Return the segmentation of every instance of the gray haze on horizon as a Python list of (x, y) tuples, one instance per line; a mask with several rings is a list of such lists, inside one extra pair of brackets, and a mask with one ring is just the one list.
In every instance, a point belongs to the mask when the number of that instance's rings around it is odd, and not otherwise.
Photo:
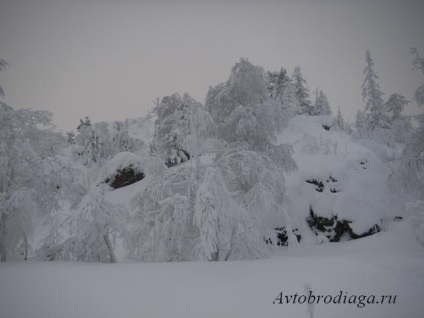
[[(319, 87), (327, 94), (334, 112), (340, 107), (344, 115), (353, 123), (357, 110), (365, 107), (360, 96), (366, 48), (371, 52), (385, 97), (397, 91), (412, 100), (414, 91), (424, 80), (420, 72), (412, 70), (412, 57), (407, 50), (415, 46), (424, 57), (424, 2), (409, 0), (404, 1), (384, 0), (365, 1), (329, 0), (303, 1), (144, 1), (128, 0), (116, 2), (106, 1), (0, 0), (0, 57), (10, 64), (5, 72), (0, 72), (0, 83), (6, 95), (3, 101), (16, 108), (29, 107), (53, 111), (55, 124), (64, 131), (75, 130), (80, 118), (88, 116), (94, 121), (111, 121), (144, 116), (152, 106), (155, 98), (186, 91), (199, 101), (204, 102), (208, 88), (226, 80), (232, 67), (240, 57), (245, 57), (254, 64), (273, 71), (284, 67), (291, 73), (295, 65), (300, 65), (310, 88), (312, 101), (315, 88)], [(409, 108), (408, 113), (423, 112), (413, 103)]]

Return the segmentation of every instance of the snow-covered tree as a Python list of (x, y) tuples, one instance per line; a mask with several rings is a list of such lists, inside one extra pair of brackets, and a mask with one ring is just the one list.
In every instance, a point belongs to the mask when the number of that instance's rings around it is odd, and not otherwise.
[(268, 72), (267, 75), (268, 99), (272, 99), (281, 104), (281, 106), (285, 111), (284, 115), (289, 119), (296, 115), (300, 107), (300, 104), (296, 94), (296, 89), (292, 79), (288, 76), (287, 71), (283, 68), (278, 72)]
[(30, 239), (32, 234), (34, 218), (42, 214), (47, 215), (52, 209), (57, 208), (57, 194), (60, 188), (59, 174), (50, 168), (55, 159), (52, 157), (65, 142), (57, 139), (57, 135), (50, 130), (52, 116), (50, 112), (25, 109), (15, 110), (4, 103), (0, 103), (0, 257), (1, 261), (18, 257), (27, 258), (30, 250)]
[[(257, 207), (252, 204), (248, 205), (251, 209), (248, 209), (238, 203), (231, 193), (222, 171), (214, 167), (208, 167), (203, 180), (196, 193), (193, 218), (194, 232), (196, 236), (194, 240), (194, 259), (213, 261), (225, 260), (253, 259), (266, 257), (269, 250), (264, 241), (264, 237), (272, 237), (274, 233), (264, 224)], [(258, 184), (257, 189), (252, 189), (251, 196), (248, 197), (249, 203), (263, 203), (255, 200), (265, 199), (259, 195), (264, 193)]]
[[(5, 60), (1, 59), (0, 60), (0, 71), (6, 70), (5, 69), (8, 64)], [(2, 87), (0, 85), (0, 97), (4, 97), (4, 91)]]
[[(195, 174), (196, 179), (199, 179), (200, 159), (200, 155), (205, 154), (216, 154), (225, 146), (222, 140), (216, 139), (217, 132), (215, 123), (209, 113), (203, 109), (201, 104), (192, 99), (190, 103), (194, 105), (191, 120), (191, 143), (190, 152), (194, 160)], [(185, 98), (192, 98), (188, 96)]]
[(72, 145), (75, 144), (75, 135), (73, 131), (68, 132), (66, 134), (67, 138), (67, 142)]
[(307, 83), (302, 74), (300, 66), (296, 66), (293, 71), (292, 78), (294, 83), (296, 96), (298, 100), (300, 108), (296, 111), (300, 115), (306, 114), (307, 115), (311, 115), (313, 110), (309, 98), (309, 90), (306, 85)]
[(396, 119), (398, 119), (402, 117), (402, 113), (404, 109), (404, 108), (409, 102), (403, 95), (395, 93), (391, 95), (385, 104), (385, 108), (390, 120), (392, 121)]
[[(292, 148), (286, 145), (276, 145), (276, 134), (282, 130), (288, 121), (287, 112), (277, 100), (266, 94), (266, 81), (262, 69), (254, 66), (242, 59), (233, 69), (227, 82), (210, 89), (204, 110), (199, 104), (195, 109), (193, 118), (200, 114), (204, 118), (200, 121), (211, 126), (213, 131), (201, 136), (206, 142), (211, 137), (224, 145), (209, 164), (198, 160), (196, 165), (184, 165), (176, 169), (170, 169), (160, 176), (152, 178), (134, 202), (136, 213), (134, 224), (134, 243), (133, 258), (150, 261), (251, 259), (264, 257), (268, 250), (265, 239), (272, 237), (276, 234), (266, 220), (269, 215), (284, 217), (284, 208), (287, 203), (284, 181), (284, 172), (295, 170), (296, 165), (291, 156)], [(193, 152), (199, 143), (197, 138), (199, 125), (198, 119), (192, 119), (190, 135), (195, 137)]]
[[(390, 178), (390, 182), (392, 190), (401, 191), (408, 195), (411, 200), (424, 200), (424, 117), (424, 113), (416, 116), (418, 123), (418, 125), (408, 137), (403, 152), (403, 156), (397, 168), (392, 174)], [(411, 49), (411, 53), (415, 55), (413, 62), (414, 68), (424, 71), (424, 60), (420, 58), (416, 49)], [(395, 101), (396, 107), (394, 107), (401, 116), (402, 107), (406, 104), (405, 99), (396, 98)], [(424, 105), (421, 98), (420, 87), (416, 91), (415, 97), (419, 107)]]
[(191, 155), (189, 152), (190, 144), (190, 137), (192, 129), (192, 118), (194, 110), (201, 105), (193, 99), (186, 93), (182, 97), (177, 93), (163, 98), (161, 102), (157, 104), (153, 111), (157, 117), (155, 124), (154, 143), (154, 148), (168, 165), (177, 164), (189, 160)]
[(89, 126), (90, 128), (92, 125), (90, 118), (87, 115), (84, 120), (80, 119), (80, 123), (77, 127), (77, 131), (80, 133), (82, 133), (89, 130)]
[(292, 82), (290, 77), (288, 76), (287, 71), (287, 70), (283, 68), (278, 72), (267, 72), (267, 80), (268, 84), (267, 84), (269, 95), (269, 97), (276, 100), (280, 99), (287, 85)]
[[(177, 170), (169, 169), (162, 175), (152, 180), (134, 201), (136, 212), (134, 227), (133, 257), (140, 260), (151, 261), (216, 260), (229, 260), (261, 258), (267, 255), (269, 251), (264, 239), (274, 235), (271, 227), (265, 225), (263, 211), (273, 213), (282, 208), (284, 201), (284, 179), (275, 171), (268, 170), (268, 166), (273, 164), (269, 161), (262, 163), (263, 156), (257, 156), (254, 152), (240, 153), (234, 151), (223, 157), (216, 165), (201, 169), (201, 175), (198, 181), (193, 177), (195, 169), (191, 166), (183, 166)], [(244, 174), (249, 168), (254, 168), (248, 173)], [(242, 162), (249, 158), (252, 162)], [(246, 171), (240, 170), (245, 166)], [(255, 161), (257, 166), (251, 165)], [(240, 196), (234, 195), (238, 191)]]
[(88, 132), (88, 134), (87, 138), (85, 142), (84, 157), (85, 161), (85, 165), (90, 166), (93, 164), (100, 164), (101, 159), (104, 157), (104, 151), (103, 147), (104, 147), (102, 139), (100, 135), (95, 128), (91, 127)]
[[(424, 114), (415, 116), (418, 122), (418, 126), (413, 131), (407, 138), (402, 158), (395, 169), (392, 173), (389, 179), (389, 184), (392, 191), (400, 193), (407, 197), (406, 210), (409, 215), (409, 220), (414, 233), (420, 243), (424, 245)], [(395, 96), (390, 104), (392, 110), (392, 114), (397, 118), (402, 119), (401, 111), (407, 103), (406, 99)], [(424, 73), (424, 59), (420, 58), (416, 49), (411, 49), (411, 53), (415, 56), (413, 62), (414, 68), (420, 70)], [(424, 105), (424, 84), (415, 91), (415, 98), (419, 107)]]
[[(421, 58), (416, 48), (411, 48), (410, 51), (414, 56), (413, 63), (414, 69), (420, 70), (423, 74), (424, 76), (424, 58)], [(415, 99), (420, 107), (424, 105), (424, 84), (423, 84), (417, 88), (415, 92)]]
[(77, 127), (78, 134), (75, 138), (75, 143), (82, 146), (85, 146), (86, 139), (88, 138), (88, 134), (91, 128), (92, 124), (90, 119), (87, 115), (84, 120), (80, 119), (80, 123), (79, 124)]
[(102, 146), (101, 150), (103, 159), (104, 158), (108, 158), (112, 157), (116, 154), (115, 151), (113, 141), (113, 133), (111, 133), (110, 124), (106, 122), (99, 122), (94, 124), (93, 123), (92, 129), (95, 129), (100, 138)]
[(267, 88), (269, 96), (272, 99), (276, 99), (279, 95), (280, 91), (279, 93), (278, 81), (279, 73), (277, 72), (267, 72), (267, 77), (268, 83)]
[(291, 118), (295, 116), (300, 108), (300, 103), (297, 97), (296, 93), (296, 89), (294, 83), (291, 81), (287, 81), (285, 84), (284, 88), (280, 97), (280, 101), (282, 104), (283, 109), (287, 112), (288, 119), (289, 118)]
[(152, 261), (168, 261), (189, 260), (192, 247), (192, 213), (194, 204), (196, 183), (194, 176), (194, 171), (192, 167), (184, 165), (177, 169), (168, 169), (166, 172), (150, 181), (148, 186), (135, 198), (133, 202), (136, 212), (135, 218), (132, 223), (134, 227), (132, 232), (133, 244), (132, 257), (139, 260)]
[(330, 106), (327, 97), (323, 92), (322, 90), (317, 90), (315, 104), (313, 108), (313, 114), (316, 116), (328, 116), (332, 114)]
[(414, 69), (421, 70), (423, 73), (424, 76), (424, 59), (420, 57), (417, 49), (415, 48), (411, 48), (410, 51), (412, 55), (414, 55), (413, 63)]
[(399, 169), (397, 172), (397, 176), (400, 181), (399, 187), (404, 190), (422, 200), (424, 199), (424, 115), (418, 115), (419, 125), (414, 131), (408, 139), (405, 146)]
[(424, 246), (424, 201), (420, 200), (419, 200), (415, 202), (410, 202), (406, 204), (407, 213), (410, 215), (409, 220), (414, 233), (418, 241)]
[(340, 107), (338, 107), (338, 110), (336, 118), (336, 122), (335, 122), (338, 128), (343, 131), (344, 129), (345, 131), (345, 125), (346, 127), (345, 123), (344, 118), (341, 112)]
[[(205, 108), (214, 114), (212, 116), (217, 124), (218, 135), (220, 139), (225, 141), (232, 149), (256, 151), (265, 153), (274, 160), (289, 170), (296, 166), (293, 161), (290, 154), (290, 147), (282, 145), (275, 146), (276, 136), (287, 124), (292, 115), (290, 105), (284, 105), (285, 100), (289, 103), (293, 98), (290, 94), (291, 82), (287, 79), (284, 71), (281, 72), (279, 77), (281, 82), (283, 104), (279, 101), (272, 98), (264, 93), (264, 89), (267, 85), (261, 68), (251, 65), (247, 60), (241, 60), (232, 70), (229, 80), (215, 88), (210, 89), (206, 103)], [(245, 99), (250, 95), (251, 103), (240, 103), (233, 99), (227, 99), (223, 101), (222, 96), (241, 96), (246, 93)], [(218, 95), (210, 95), (215, 91), (219, 91)], [(237, 86), (242, 91), (236, 92)], [(235, 87), (232, 83), (238, 83)], [(240, 69), (245, 70), (240, 73)], [(285, 95), (288, 99), (284, 99)]]
[(371, 133), (377, 128), (385, 129), (390, 128), (389, 120), (385, 113), (384, 102), (382, 98), (383, 94), (377, 81), (378, 77), (374, 70), (374, 63), (372, 59), (369, 51), (367, 49), (366, 54), (366, 66), (364, 72), (365, 77), (362, 86), (362, 96), (365, 103), (366, 119), (366, 130)]
[(357, 110), (355, 123), (355, 127), (358, 135), (361, 136), (365, 136), (367, 133), (367, 116), (365, 112), (366, 111)]
[(124, 121), (126, 122), (122, 122), (116, 121), (113, 126), (113, 135), (112, 139), (114, 151), (115, 153), (122, 152), (131, 151), (132, 149), (131, 141), (129, 135), (129, 129), (128, 120)]
[[(266, 151), (275, 152), (274, 146), (276, 134), (282, 130), (287, 124), (291, 114), (290, 110), (293, 105), (288, 104), (293, 100), (293, 96), (289, 94), (285, 95), (285, 91), (290, 93), (286, 87), (291, 87), (288, 80), (283, 80), (286, 76), (283, 70), (274, 80), (276, 85), (282, 84), (275, 89), (284, 95), (281, 96), (277, 94), (277, 99), (271, 98), (271, 94), (266, 94), (267, 80), (262, 69), (249, 63), (247, 60), (243, 59), (233, 67), (229, 79), (224, 83), (210, 89), (206, 101), (205, 108), (211, 115), (216, 124), (218, 138), (228, 143), (233, 147), (258, 151)], [(278, 99), (288, 97), (283, 103)]]
[(240, 59), (240, 61), (233, 66), (229, 79), (224, 83), (209, 89), (206, 99), (205, 108), (211, 115), (213, 119), (218, 125), (224, 122), (227, 118), (238, 106), (247, 107), (262, 103), (265, 99), (267, 95), (267, 85), (264, 70), (260, 67), (252, 65), (247, 59)]
[[(127, 210), (122, 206), (112, 203), (106, 199), (104, 186), (96, 187), (87, 187), (86, 184), (83, 188), (82, 197), (71, 212), (69, 216), (59, 224), (53, 224), (52, 231), (46, 239), (42, 251), (42, 255), (45, 259), (56, 260), (86, 261), (109, 262), (117, 262), (115, 251), (116, 244), (118, 239), (129, 240), (127, 235), (128, 219)], [(58, 235), (61, 225), (62, 231), (66, 233), (66, 238), (63, 240), (64, 235)], [(57, 237), (49, 237), (55, 235)]]
[(389, 118), (392, 131), (393, 131), (393, 136), (394, 142), (403, 143), (406, 141), (412, 129), (412, 126), (408, 118), (404, 117), (402, 113), (405, 107), (409, 102), (404, 96), (396, 93), (390, 96), (385, 105), (386, 112)]

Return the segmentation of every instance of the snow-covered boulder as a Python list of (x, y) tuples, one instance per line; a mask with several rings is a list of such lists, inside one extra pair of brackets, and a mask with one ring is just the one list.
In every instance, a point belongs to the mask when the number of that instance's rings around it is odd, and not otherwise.
[(328, 116), (296, 116), (279, 137), (279, 143), (292, 143), (294, 151), (294, 157), (299, 169), (294, 174), (287, 176), (288, 195), (292, 202), (292, 207), (301, 220), (306, 220), (308, 225), (316, 235), (324, 235), (331, 241), (360, 238), (380, 231), (383, 225), (383, 220), (391, 219), (397, 215), (398, 211), (390, 196), (386, 186), (390, 171), (386, 163), (381, 160), (371, 149), (344, 132), (336, 129), (331, 129), (333, 118)]
[(127, 152), (121, 152), (116, 155), (107, 165), (106, 170), (106, 177), (104, 182), (109, 184), (112, 188), (116, 189), (124, 187), (139, 181), (145, 177), (145, 173), (143, 167), (142, 160), (143, 159), (133, 153)]

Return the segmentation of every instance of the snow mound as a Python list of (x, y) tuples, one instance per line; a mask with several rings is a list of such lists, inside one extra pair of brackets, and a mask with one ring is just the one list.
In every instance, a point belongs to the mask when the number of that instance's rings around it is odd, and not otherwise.
[(143, 159), (135, 154), (130, 152), (122, 152), (115, 155), (115, 156), (112, 160), (108, 162), (106, 168), (106, 172), (108, 176), (115, 174), (116, 172), (124, 169), (130, 167), (134, 170), (138, 172), (144, 172), (142, 165)]
[[(395, 216), (397, 212), (390, 205), (390, 198), (386, 188), (386, 183), (390, 171), (383, 161), (370, 149), (361, 144), (352, 137), (339, 129), (334, 129), (334, 118), (330, 116), (297, 116), (291, 120), (288, 126), (278, 138), (278, 143), (289, 143), (293, 145), (294, 153), (293, 157), (298, 165), (298, 171), (287, 177), (288, 195), (292, 202), (292, 207), (302, 219), (309, 219), (314, 216), (321, 218), (325, 225), (321, 230), (314, 229), (315, 233), (323, 232), (328, 237), (337, 241), (343, 236), (348, 236), (347, 229), (352, 232), (351, 238), (379, 230), (383, 220)], [(337, 224), (343, 221), (347, 221), (342, 224)]]

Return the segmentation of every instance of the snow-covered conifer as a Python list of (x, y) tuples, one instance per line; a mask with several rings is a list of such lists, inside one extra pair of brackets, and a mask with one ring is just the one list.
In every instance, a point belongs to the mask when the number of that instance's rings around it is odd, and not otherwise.
[(113, 126), (113, 133), (112, 140), (114, 151), (114, 153), (131, 151), (132, 149), (131, 142), (128, 129), (129, 129), (128, 121), (127, 119), (124, 123), (122, 122), (116, 121)]
[(288, 81), (287, 83), (286, 81), (284, 88), (280, 97), (280, 101), (282, 104), (283, 109), (287, 111), (287, 114), (289, 118), (291, 118), (297, 114), (299, 109), (300, 109), (300, 103), (298, 99), (296, 94), (296, 90), (295, 86), (292, 81)]
[(78, 134), (75, 138), (75, 142), (77, 145), (84, 146), (87, 138), (88, 138), (88, 134), (91, 128), (92, 124), (90, 119), (87, 115), (84, 120), (80, 119), (80, 122), (78, 126), (77, 125), (77, 130)]
[(309, 99), (309, 90), (306, 86), (307, 83), (302, 74), (300, 66), (296, 66), (293, 71), (292, 78), (294, 83), (296, 96), (298, 100), (300, 108), (296, 111), (300, 115), (306, 114), (307, 115), (311, 115), (313, 110)]
[(323, 92), (322, 90), (317, 91), (316, 98), (314, 107), (313, 108), (313, 114), (317, 116), (328, 116), (332, 114), (331, 110), (327, 97)]
[(269, 98), (277, 100), (280, 99), (286, 87), (289, 83), (292, 83), (291, 79), (288, 75), (286, 69), (282, 68), (279, 72), (267, 72), (267, 80), (268, 84), (267, 85), (269, 94)]
[(103, 142), (101, 137), (95, 128), (91, 127), (88, 132), (88, 135), (85, 144), (84, 155), (85, 161), (85, 165), (89, 166), (93, 164), (100, 164), (101, 159), (104, 157), (104, 151), (103, 146), (104, 148)]
[(355, 127), (358, 135), (361, 136), (365, 136), (367, 133), (367, 117), (365, 112), (360, 110), (357, 110), (355, 123)]
[(390, 96), (385, 105), (386, 112), (389, 117), (391, 128), (393, 132), (393, 142), (404, 143), (410, 135), (412, 128), (412, 126), (409, 119), (402, 115), (405, 106), (410, 102), (402, 95), (394, 93)]
[[(410, 51), (414, 56), (413, 63), (414, 69), (421, 70), (424, 76), (424, 58), (421, 58), (416, 48), (411, 48)], [(424, 105), (424, 84), (423, 84), (417, 88), (415, 92), (415, 99), (420, 107)]]
[(383, 97), (382, 99), (383, 94), (377, 81), (378, 77), (374, 70), (374, 63), (369, 51), (367, 49), (366, 54), (366, 66), (364, 72), (365, 77), (362, 86), (362, 96), (365, 103), (366, 119), (366, 129), (372, 136), (372, 132), (377, 128), (384, 129), (390, 128), (389, 120), (385, 113), (384, 104)]
[(405, 189), (409, 189), (409, 191), (417, 194), (418, 198), (424, 199), (424, 115), (418, 116), (419, 120), (419, 126), (415, 130), (408, 140), (405, 147), (404, 152), (404, 156), (402, 160), (401, 169), (401, 174), (406, 183), (405, 185)]
[(66, 133), (67, 141), (68, 143), (72, 145), (73, 144), (75, 144), (75, 136), (74, 132), (71, 131)]
[(336, 124), (340, 130), (345, 130), (345, 123), (344, 118), (341, 112), (340, 107), (338, 107), (338, 110), (336, 118)]

